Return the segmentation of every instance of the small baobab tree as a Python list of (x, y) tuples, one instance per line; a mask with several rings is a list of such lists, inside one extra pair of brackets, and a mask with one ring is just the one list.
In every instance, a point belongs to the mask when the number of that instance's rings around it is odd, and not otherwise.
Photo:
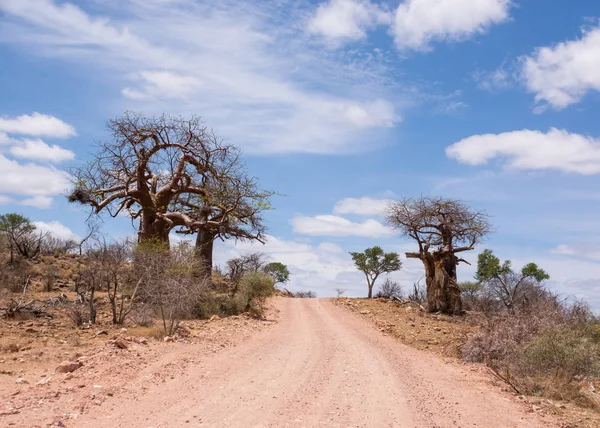
[(418, 252), (406, 252), (406, 257), (420, 259), (425, 267), (426, 288), (428, 311), (458, 315), (463, 312), (460, 290), (457, 283), (457, 264), (466, 261), (456, 255), (471, 250), (490, 232), (491, 228), (486, 212), (472, 210), (464, 203), (455, 199), (427, 197), (418, 198), (408, 198), (389, 203), (385, 214), (388, 225), (399, 230), (404, 236), (417, 240)]

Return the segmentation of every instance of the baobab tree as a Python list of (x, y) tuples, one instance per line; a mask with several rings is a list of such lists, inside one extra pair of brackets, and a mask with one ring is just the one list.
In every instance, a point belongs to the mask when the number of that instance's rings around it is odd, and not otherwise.
[(388, 225), (399, 230), (401, 234), (417, 241), (419, 252), (407, 252), (405, 257), (420, 259), (424, 265), (425, 271), (428, 306), (428, 311), (457, 315), (462, 314), (462, 304), (460, 292), (457, 282), (457, 265), (465, 260), (456, 255), (471, 250), (492, 230), (486, 212), (472, 210), (464, 203), (454, 199), (426, 197), (418, 198), (406, 198), (399, 201), (389, 203), (385, 214)]
[(184, 226), (175, 231), (184, 234), (196, 234), (195, 253), (200, 262), (206, 277), (210, 275), (212, 267), (214, 241), (217, 239), (224, 240), (233, 238), (242, 241), (257, 241), (265, 244), (266, 238), (265, 234), (266, 230), (262, 216), (263, 211), (271, 209), (269, 199), (275, 192), (259, 189), (256, 178), (248, 176), (238, 157), (231, 157), (229, 161), (226, 175), (220, 180), (213, 180), (209, 177), (203, 179), (203, 185), (207, 190), (207, 196), (189, 194), (179, 199), (177, 203), (179, 210), (195, 221), (194, 227)]
[[(207, 235), (211, 237), (210, 253), (212, 258), (212, 242), (216, 236), (225, 238), (242, 234), (242, 228), (247, 232), (244, 238), (261, 240), (264, 235), (264, 226), (257, 212), (268, 204), (268, 197), (273, 193), (258, 191), (255, 179), (246, 177), (240, 159), (240, 152), (236, 147), (226, 144), (203, 124), (197, 115), (188, 120), (172, 116), (148, 117), (139, 114), (128, 113), (109, 121), (107, 125), (112, 137), (110, 141), (99, 143), (96, 153), (88, 163), (72, 171), (74, 188), (68, 198), (72, 202), (78, 202), (92, 207), (95, 213), (106, 211), (113, 217), (125, 212), (134, 220), (139, 220), (138, 242), (155, 240), (168, 246), (170, 232), (177, 226), (187, 233), (204, 232), (202, 241), (208, 241)], [(239, 225), (244, 222), (252, 222), (253, 234)], [(248, 206), (253, 206), (257, 209), (249, 213)]]

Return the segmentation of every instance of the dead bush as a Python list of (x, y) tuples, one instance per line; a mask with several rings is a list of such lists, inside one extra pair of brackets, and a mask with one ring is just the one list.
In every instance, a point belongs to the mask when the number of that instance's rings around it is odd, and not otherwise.
[(299, 298), (316, 298), (317, 296), (315, 292), (311, 291), (300, 291), (295, 293), (295, 296)]
[(52, 292), (54, 288), (56, 282), (59, 277), (59, 268), (55, 265), (50, 264), (42, 266), (42, 270), (42, 274), (41, 278), (44, 289), (44, 291), (48, 292)]
[(144, 304), (138, 304), (135, 308), (130, 317), (132, 322), (137, 325), (141, 327), (149, 327), (155, 324), (155, 320), (156, 314), (154, 309), (150, 305)]
[(0, 270), (0, 289), (6, 289), (13, 293), (22, 293), (25, 289), (31, 279), (32, 273), (30, 266), (26, 261), (21, 261), (11, 264), (4, 265)]
[(482, 330), (470, 338), (462, 348), (463, 358), (468, 361), (486, 363), (501, 378), (512, 386), (518, 393), (539, 395), (553, 398), (580, 400), (578, 383), (583, 379), (600, 375), (600, 341), (598, 325), (591, 312), (581, 303), (567, 304), (545, 290), (538, 290), (537, 297), (511, 309), (494, 313), (484, 318)]
[(134, 256), (135, 270), (139, 276), (141, 287), (140, 293), (143, 300), (153, 306), (161, 318), (165, 335), (173, 335), (179, 326), (180, 321), (193, 316), (194, 309), (206, 294), (209, 285), (209, 281), (198, 278), (196, 274), (200, 268), (198, 259), (195, 257), (194, 250), (186, 241), (169, 250), (159, 243), (148, 242), (137, 246)]
[(79, 327), (86, 323), (90, 321), (89, 313), (89, 309), (85, 305), (81, 304), (75, 304), (66, 311), (68, 316), (76, 327)]
[(385, 282), (381, 286), (377, 292), (375, 297), (380, 298), (390, 299), (397, 298), (402, 298), (402, 289), (401, 285), (397, 282), (390, 279), (391, 278), (386, 278)]

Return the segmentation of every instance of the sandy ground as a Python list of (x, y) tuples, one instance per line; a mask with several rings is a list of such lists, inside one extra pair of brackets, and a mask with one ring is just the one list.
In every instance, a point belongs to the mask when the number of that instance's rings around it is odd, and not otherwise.
[(330, 300), (312, 299), (278, 299), (276, 304), (280, 311), (278, 322), (269, 328), (260, 330), (243, 346), (233, 347), (213, 355), (193, 354), (193, 348), (189, 348), (191, 362), (184, 370), (174, 371), (172, 376), (165, 375), (161, 382), (149, 382), (142, 376), (129, 382), (127, 395), (107, 397), (103, 405), (75, 420), (66, 422), (65, 426), (90, 427), (345, 427), (552, 427), (561, 426), (549, 416), (532, 413), (528, 406), (493, 385), (489, 377), (470, 366), (407, 346), (388, 336), (358, 315), (337, 307)]

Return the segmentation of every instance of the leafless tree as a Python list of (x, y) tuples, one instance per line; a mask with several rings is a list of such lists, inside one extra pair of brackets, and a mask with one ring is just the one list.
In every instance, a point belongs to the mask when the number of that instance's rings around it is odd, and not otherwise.
[[(90, 205), (98, 213), (106, 209), (113, 218), (126, 211), (132, 218), (140, 220), (139, 241), (154, 239), (168, 245), (169, 233), (173, 227), (182, 226), (195, 230), (201, 226), (208, 226), (200, 219), (194, 219), (180, 211), (172, 211), (173, 204), (184, 195), (192, 194), (210, 199), (207, 188), (202, 185), (203, 178), (219, 181), (227, 171), (222, 168), (233, 157), (237, 157), (237, 150), (232, 146), (224, 144), (196, 116), (188, 120), (164, 115), (160, 117), (147, 117), (137, 114), (127, 113), (123, 116), (109, 121), (108, 128), (112, 135), (112, 141), (99, 143), (97, 152), (91, 161), (74, 171), (74, 190), (69, 196), (70, 201)], [(218, 228), (219, 224), (209, 225)]]
[(439, 312), (458, 315), (462, 313), (462, 303), (456, 275), (457, 265), (465, 261), (456, 255), (471, 250), (492, 230), (486, 212), (472, 210), (462, 202), (454, 199), (426, 197), (406, 198), (389, 204), (386, 211), (387, 224), (399, 230), (404, 236), (417, 240), (418, 252), (406, 252), (406, 258), (418, 258), (424, 263), (427, 290), (428, 310), (432, 312)]
[(335, 290), (337, 294), (337, 297), (340, 298), (341, 298), (346, 291), (346, 289), (340, 288), (336, 288)]
[(226, 275), (232, 282), (237, 284), (243, 275), (248, 272), (256, 272), (262, 269), (267, 263), (267, 259), (264, 253), (256, 252), (254, 253), (244, 254), (236, 258), (227, 261)]

